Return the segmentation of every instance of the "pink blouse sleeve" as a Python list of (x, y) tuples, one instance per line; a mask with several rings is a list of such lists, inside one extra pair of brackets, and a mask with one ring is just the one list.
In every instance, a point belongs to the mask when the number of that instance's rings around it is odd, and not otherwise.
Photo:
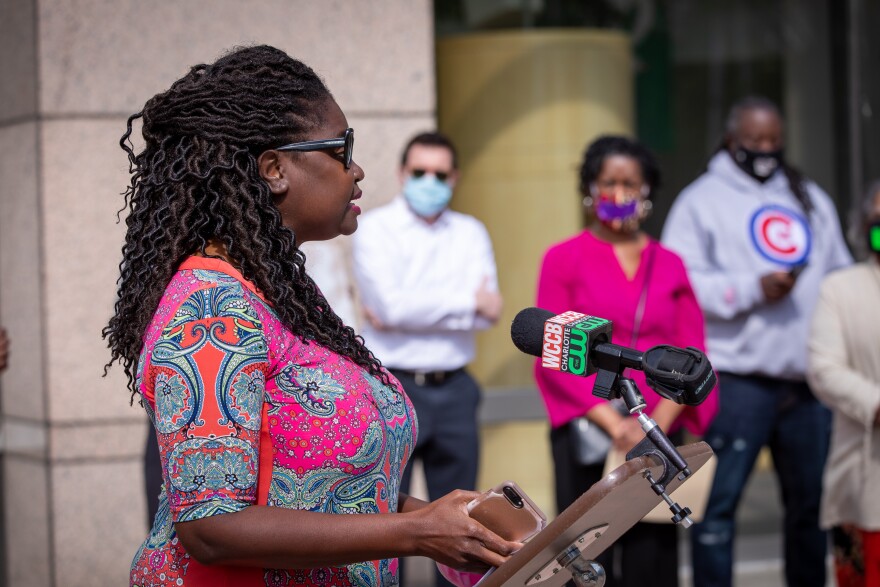
[[(256, 502), (260, 430), (268, 360), (265, 340), (260, 323), (243, 297), (230, 294), (221, 287), (198, 292), (185, 302), (172, 321), (167, 325), (152, 351), (146, 376), (152, 392), (153, 423), (156, 427), (172, 522), (182, 522), (240, 510)], [(220, 315), (206, 316), (205, 307)]]
[[(693, 346), (705, 352), (706, 348), (705, 343), (704, 317), (689, 280), (683, 262), (676, 256), (676, 273), (679, 277), (679, 287), (676, 288), (675, 303), (677, 307), (675, 312), (676, 320), (675, 342), (676, 346), (684, 347)], [(700, 406), (686, 407), (677, 421), (694, 434), (700, 435), (704, 434), (718, 410), (718, 393), (717, 386)]]
[[(540, 359), (535, 362), (535, 374), (536, 382), (544, 400), (552, 428), (564, 424), (572, 418), (571, 414), (577, 412), (581, 416), (603, 400), (592, 395), (593, 378), (575, 377), (569, 374), (541, 367)], [(537, 296), (537, 306), (557, 314), (571, 310), (573, 296), (571, 290), (573, 286), (568, 277), (572, 272), (571, 268), (577, 265), (577, 260), (567, 258), (563, 250), (553, 247), (545, 254), (540, 273)]]

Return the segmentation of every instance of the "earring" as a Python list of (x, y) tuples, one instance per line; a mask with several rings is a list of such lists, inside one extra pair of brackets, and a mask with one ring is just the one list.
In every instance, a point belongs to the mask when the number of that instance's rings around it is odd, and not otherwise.
[(589, 196), (585, 196), (582, 201), (585, 208), (591, 208), (593, 205), (593, 198)]
[(652, 214), (653, 205), (650, 200), (643, 200), (641, 204), (641, 211), (640, 215), (642, 221), (647, 218)]

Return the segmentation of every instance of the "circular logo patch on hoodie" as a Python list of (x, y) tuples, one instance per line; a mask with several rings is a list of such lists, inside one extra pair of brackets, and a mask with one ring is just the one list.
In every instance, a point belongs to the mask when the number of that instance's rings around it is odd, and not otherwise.
[(760, 254), (771, 261), (786, 265), (796, 265), (801, 263), (808, 257), (811, 247), (812, 238), (809, 224), (803, 216), (793, 210), (777, 205), (769, 205), (759, 209), (752, 217), (751, 223), (751, 235), (753, 243)]

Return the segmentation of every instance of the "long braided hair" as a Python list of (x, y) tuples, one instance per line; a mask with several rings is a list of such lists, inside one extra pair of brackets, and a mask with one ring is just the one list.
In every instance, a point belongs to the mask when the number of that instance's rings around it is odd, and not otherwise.
[[(334, 312), (304, 268), (305, 259), (292, 230), (283, 226), (269, 189), (258, 173), (257, 156), (271, 147), (299, 140), (321, 120), (321, 108), (333, 97), (312, 69), (271, 46), (254, 46), (235, 50), (211, 64), (198, 64), (166, 91), (151, 98), (141, 111), (129, 117), (120, 145), (128, 155), (131, 178), (124, 195), (127, 231), (122, 252), (115, 314), (102, 332), (112, 353), (104, 372), (115, 362), (121, 362), (134, 400), (136, 370), (145, 332), (165, 289), (181, 262), (196, 251), (203, 252), (211, 239), (224, 243), (229, 258), (269, 301), (284, 325), (307, 342), (312, 340), (348, 358), (388, 383), (380, 364), (355, 333)], [(143, 150), (136, 154), (130, 141), (134, 121), (142, 118)]]
[[(739, 126), (742, 114), (751, 110), (762, 110), (771, 112), (777, 115), (781, 121), (784, 120), (778, 106), (771, 99), (761, 96), (748, 96), (733, 104), (728, 115), (724, 137), (716, 152), (723, 151), (729, 151), (733, 137)], [(809, 218), (814, 206), (806, 187), (806, 178), (801, 171), (792, 165), (784, 158), (781, 169), (787, 180), (790, 189), (799, 203), (806, 217)]]

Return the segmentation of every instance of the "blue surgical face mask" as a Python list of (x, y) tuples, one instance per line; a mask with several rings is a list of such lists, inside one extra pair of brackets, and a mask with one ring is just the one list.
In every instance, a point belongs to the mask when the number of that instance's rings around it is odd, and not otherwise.
[(403, 195), (410, 206), (417, 215), (426, 218), (434, 217), (444, 210), (448, 205), (452, 196), (452, 188), (445, 182), (441, 181), (430, 173), (418, 178), (412, 176), (408, 177), (403, 186)]

